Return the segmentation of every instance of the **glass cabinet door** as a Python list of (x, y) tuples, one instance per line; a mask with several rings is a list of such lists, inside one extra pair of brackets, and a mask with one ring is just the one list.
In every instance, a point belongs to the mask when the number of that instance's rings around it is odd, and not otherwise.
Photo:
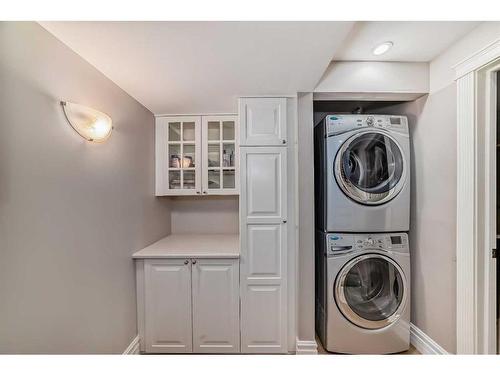
[(203, 116), (203, 173), (204, 175), (203, 194), (237, 194), (237, 181), (236, 174), (237, 152), (237, 116)]
[(155, 150), (156, 176), (156, 195), (160, 196), (165, 195), (238, 195), (238, 138), (237, 115), (219, 115), (217, 116), (159, 116), (156, 120)]
[(201, 180), (199, 160), (200, 156), (199, 147), (201, 136), (201, 124), (200, 117), (176, 117), (164, 118), (166, 129), (166, 157), (167, 183), (168, 185), (166, 189), (169, 194), (180, 195), (184, 195), (201, 194)]

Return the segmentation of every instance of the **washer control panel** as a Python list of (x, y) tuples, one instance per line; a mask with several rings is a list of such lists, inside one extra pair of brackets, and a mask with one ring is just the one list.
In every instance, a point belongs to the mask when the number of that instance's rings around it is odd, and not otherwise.
[(405, 233), (386, 233), (382, 234), (378, 233), (372, 234), (356, 234), (332, 233), (327, 235), (327, 250), (328, 254), (340, 254), (355, 251), (374, 250), (397, 251), (408, 251), (408, 235)]
[(363, 114), (355, 115), (340, 114), (336, 115), (330, 115), (326, 116), (326, 133), (329, 135), (334, 135), (355, 129), (366, 128), (377, 128), (390, 130), (404, 133), (408, 133), (408, 125), (406, 116), (376, 115), (361, 115)]

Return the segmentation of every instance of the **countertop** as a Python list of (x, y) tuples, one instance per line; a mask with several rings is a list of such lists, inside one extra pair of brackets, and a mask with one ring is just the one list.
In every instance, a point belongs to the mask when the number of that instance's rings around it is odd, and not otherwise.
[(200, 258), (239, 258), (239, 234), (172, 234), (133, 254), (133, 258), (137, 259), (152, 258), (181, 258), (185, 257)]

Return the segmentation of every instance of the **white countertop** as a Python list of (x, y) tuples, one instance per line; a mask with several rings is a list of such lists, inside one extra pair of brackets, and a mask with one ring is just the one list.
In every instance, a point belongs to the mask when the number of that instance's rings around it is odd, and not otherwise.
[(137, 259), (152, 258), (179, 258), (186, 257), (209, 258), (239, 258), (239, 234), (172, 234), (133, 254), (133, 258)]

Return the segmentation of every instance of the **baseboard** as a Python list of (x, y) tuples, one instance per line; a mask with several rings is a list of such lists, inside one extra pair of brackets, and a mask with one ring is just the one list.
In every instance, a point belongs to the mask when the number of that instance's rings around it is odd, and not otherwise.
[(139, 346), (140, 344), (140, 340), (139, 336), (136, 336), (125, 350), (123, 353), (123, 355), (130, 355), (139, 354), (140, 352)]
[(316, 341), (315, 340), (309, 341), (303, 340), (299, 340), (297, 337), (296, 342), (296, 353), (297, 355), (310, 354), (318, 354), (317, 345)]
[(413, 346), (422, 354), (434, 354), (445, 355), (449, 353), (431, 338), (420, 329), (412, 323), (410, 323), (410, 341)]

